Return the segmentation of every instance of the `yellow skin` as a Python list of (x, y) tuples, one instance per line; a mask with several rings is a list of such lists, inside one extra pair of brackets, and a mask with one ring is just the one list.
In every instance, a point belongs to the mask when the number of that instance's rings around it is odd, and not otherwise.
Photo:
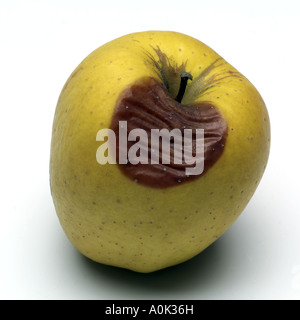
[[(60, 95), (54, 119), (51, 149), (50, 172), (52, 196), (60, 222), (67, 236), (74, 246), (84, 255), (97, 262), (129, 269), (140, 272), (150, 272), (181, 263), (197, 255), (222, 235), (234, 222), (250, 200), (262, 176), (268, 160), (270, 141), (270, 127), (268, 113), (261, 96), (250, 82), (240, 74), (236, 77), (223, 77), (224, 74), (238, 74), (236, 70), (209, 47), (194, 38), (175, 32), (150, 31), (127, 35), (107, 43), (93, 52), (76, 68), (67, 81)], [(102, 142), (96, 141), (96, 134), (100, 129), (109, 128), (116, 103), (121, 92), (139, 79), (148, 76), (154, 77), (160, 81), (153, 64), (147, 62), (145, 51), (159, 61), (154, 48), (158, 48), (170, 58), (171, 63), (181, 65), (186, 62), (185, 70), (196, 78), (204, 71), (202, 82), (207, 84), (205, 92), (195, 98), (189, 91), (189, 86), (182, 104), (203, 101), (211, 101), (227, 121), (228, 129), (228, 136), (223, 154), (213, 166), (200, 178), (178, 186), (162, 189), (148, 187), (132, 181), (121, 173), (118, 166), (113, 164), (101, 165), (96, 161), (96, 151)], [(195, 101), (186, 101), (192, 96)]]

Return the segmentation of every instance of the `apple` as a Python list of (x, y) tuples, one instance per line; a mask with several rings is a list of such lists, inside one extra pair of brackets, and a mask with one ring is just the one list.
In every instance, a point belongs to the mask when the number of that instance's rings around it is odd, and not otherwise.
[[(257, 90), (246, 78), (208, 46), (196, 39), (182, 33), (167, 31), (148, 31), (125, 35), (101, 46), (85, 58), (68, 78), (59, 96), (53, 123), (50, 164), (50, 180), (52, 196), (59, 221), (69, 240), (86, 257), (100, 263), (146, 273), (179, 264), (197, 255), (220, 237), (234, 222), (244, 209), (253, 195), (262, 177), (268, 161), (270, 144), (270, 123), (265, 103)], [(130, 155), (136, 155), (135, 160), (139, 160), (142, 153), (150, 158), (151, 147), (143, 151), (143, 147), (150, 141), (150, 133), (163, 128), (170, 132), (174, 129), (183, 134), (185, 129), (190, 129), (190, 147), (194, 149), (202, 141), (203, 169), (196, 174), (188, 174), (186, 169), (194, 169), (199, 162), (192, 164), (181, 157), (182, 162), (175, 163), (174, 137), (169, 135), (171, 162), (128, 161)], [(161, 160), (165, 152), (160, 144), (156, 160)], [(202, 130), (202, 140), (196, 136), (196, 129)], [(105, 135), (103, 130), (116, 134), (113, 138), (109, 135)], [(120, 124), (126, 124), (126, 131), (121, 131)], [(135, 135), (137, 128), (142, 135)]]

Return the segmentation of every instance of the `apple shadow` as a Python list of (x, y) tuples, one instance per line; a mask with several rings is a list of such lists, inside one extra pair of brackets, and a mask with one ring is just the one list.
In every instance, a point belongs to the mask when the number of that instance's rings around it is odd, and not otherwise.
[(193, 258), (183, 263), (150, 273), (140, 273), (120, 268), (100, 264), (93, 261), (78, 253), (79, 260), (81, 261), (84, 272), (92, 273), (95, 281), (106, 286), (113, 288), (105, 299), (117, 298), (124, 299), (161, 299), (191, 299), (195, 296), (193, 292), (197, 291), (197, 293), (206, 292), (215, 286), (222, 272), (220, 272), (224, 255), (220, 253), (225, 249), (221, 237), (202, 252)]

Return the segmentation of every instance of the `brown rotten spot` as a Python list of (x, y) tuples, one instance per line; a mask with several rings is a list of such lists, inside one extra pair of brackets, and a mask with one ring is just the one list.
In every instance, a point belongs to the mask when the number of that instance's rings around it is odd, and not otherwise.
[[(209, 102), (203, 102), (195, 104), (184, 105), (172, 97), (164, 85), (152, 77), (148, 77), (139, 80), (130, 87), (124, 90), (120, 96), (115, 109), (111, 124), (111, 128), (116, 134), (116, 148), (117, 163), (119, 163), (119, 145), (119, 121), (127, 121), (127, 132), (137, 128), (145, 130), (148, 135), (148, 146), (151, 145), (150, 139), (151, 133), (151, 129), (180, 129), (183, 137), (184, 135), (184, 129), (192, 129), (194, 133), (198, 129), (204, 129), (204, 172), (200, 175), (186, 175), (186, 168), (194, 166), (188, 165), (182, 158), (182, 164), (176, 164), (172, 155), (174, 154), (174, 147), (171, 143), (171, 149), (170, 164), (162, 164), (160, 160), (158, 164), (151, 164), (150, 147), (148, 151), (149, 164), (133, 164), (129, 163), (125, 164), (118, 164), (121, 171), (129, 178), (144, 185), (157, 188), (163, 188), (175, 186), (179, 184), (199, 178), (218, 160), (224, 149), (227, 133), (227, 124), (225, 120), (213, 104)], [(126, 153), (136, 142), (128, 141)], [(160, 153), (159, 158), (162, 159), (162, 151), (160, 147)], [(192, 144), (196, 143), (194, 135)]]

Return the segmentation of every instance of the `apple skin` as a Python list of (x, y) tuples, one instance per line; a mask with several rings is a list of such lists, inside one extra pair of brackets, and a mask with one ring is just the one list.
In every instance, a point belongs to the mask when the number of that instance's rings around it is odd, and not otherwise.
[[(254, 86), (234, 68), (210, 48), (198, 40), (180, 33), (167, 31), (148, 31), (126, 35), (101, 46), (84, 59), (70, 76), (63, 88), (58, 101), (53, 123), (50, 165), (50, 181), (52, 195), (58, 218), (64, 231), (71, 242), (83, 255), (97, 262), (141, 272), (151, 272), (181, 263), (197, 255), (221, 236), (234, 222), (242, 212), (253, 195), (262, 177), (268, 161), (270, 142), (270, 126), (268, 114), (264, 101)], [(142, 77), (152, 77), (160, 81), (153, 65), (145, 63), (145, 51), (156, 57), (154, 48), (158, 48), (179, 65), (186, 61), (186, 68), (195, 78), (205, 69), (204, 79), (214, 84), (192, 102), (211, 101), (227, 121), (228, 134), (223, 154), (213, 166), (202, 176), (190, 182), (168, 188), (154, 188), (137, 183), (122, 174), (117, 165), (100, 165), (96, 160), (96, 151), (100, 144), (96, 139), (97, 132), (103, 128), (109, 128), (116, 104), (121, 93), (133, 83)], [(225, 74), (239, 74), (239, 77), (221, 77)], [(223, 61), (220, 65), (210, 68), (217, 61)]]

